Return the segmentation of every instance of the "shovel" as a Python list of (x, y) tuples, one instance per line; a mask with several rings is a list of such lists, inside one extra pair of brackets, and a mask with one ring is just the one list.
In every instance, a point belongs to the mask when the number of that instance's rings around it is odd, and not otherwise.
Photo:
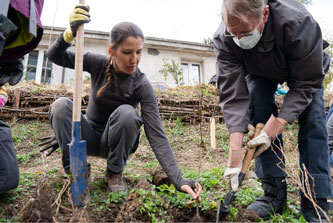
[[(69, 147), (70, 153), (70, 161), (71, 181), (71, 185), (73, 205), (76, 207), (81, 207), (85, 205), (89, 202), (88, 181), (88, 172), (86, 156), (87, 156), (86, 147), (86, 141), (82, 140), (80, 142), (81, 114), (82, 86), (83, 55), (84, 41), (84, 29), (83, 25), (80, 25), (77, 30), (76, 43), (75, 66), (74, 88), (73, 103), (73, 111), (72, 134), (72, 140)], [(85, 4), (85, 0), (79, 0), (79, 4)]]
[[(221, 219), (225, 217), (230, 212), (229, 207), (233, 202), (235, 198), (235, 194), (236, 192), (231, 191), (229, 192), (228, 192), (224, 200), (224, 202), (220, 201), (218, 205), (217, 216), (216, 223), (219, 223)], [(248, 168), (252, 159), (253, 159), (256, 149), (252, 148), (254, 149), (248, 149), (243, 159), (242, 168), (238, 178), (240, 186), (244, 179)], [(263, 123), (259, 123), (256, 125), (254, 137), (258, 136), (262, 129), (263, 129), (264, 125)]]

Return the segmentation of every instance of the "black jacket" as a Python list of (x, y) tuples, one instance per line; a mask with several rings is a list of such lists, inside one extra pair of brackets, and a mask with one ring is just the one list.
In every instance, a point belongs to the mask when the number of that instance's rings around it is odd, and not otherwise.
[(324, 76), (328, 69), (330, 61), (330, 56), (323, 52), (323, 41), (320, 27), (303, 5), (293, 0), (270, 0), (268, 3), (270, 9), (268, 21), (266, 22), (262, 36), (259, 42), (253, 49), (247, 50), (243, 50), (234, 43), (231, 37), (225, 37), (223, 33), (225, 25), (221, 23), (213, 38), (213, 42), (217, 57), (217, 62), (216, 66), (218, 77), (218, 81), (220, 96), (220, 103), (229, 132), (246, 132), (249, 121), (248, 110), (250, 103), (250, 97), (245, 79), (255, 75), (260, 76), (280, 83), (287, 82), (289, 90), (278, 116), (286, 120), (291, 124), (300, 115), (311, 102), (313, 92), (322, 87)]
[[(90, 53), (84, 53), (83, 60), (83, 70), (89, 72), (91, 76), (91, 84), (90, 95), (86, 114), (88, 119), (100, 125), (105, 126), (112, 112), (122, 104), (129, 104), (136, 108), (140, 102), (141, 114), (143, 121), (145, 132), (151, 147), (162, 167), (176, 188), (180, 190), (181, 185), (189, 183), (182, 178), (180, 170), (178, 168), (169, 143), (162, 126), (156, 97), (152, 87), (145, 75), (138, 69), (131, 75), (113, 72), (114, 83), (107, 87), (105, 92), (101, 96), (97, 97), (97, 92), (106, 82), (107, 76), (105, 71), (108, 63), (107, 57), (105, 55)], [(75, 54), (67, 49), (70, 45), (64, 41), (61, 35), (47, 52), (47, 55), (50, 60), (58, 65), (69, 68), (74, 68), (75, 58)]]

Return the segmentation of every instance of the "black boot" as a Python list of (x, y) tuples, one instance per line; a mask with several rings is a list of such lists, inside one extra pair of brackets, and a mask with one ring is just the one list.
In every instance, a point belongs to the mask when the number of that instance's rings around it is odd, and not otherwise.
[(262, 187), (264, 191), (264, 195), (256, 200), (256, 201), (247, 207), (248, 210), (252, 210), (256, 212), (259, 216), (261, 218), (265, 220), (268, 220), (275, 213), (281, 213), (283, 209), (283, 207), (286, 203), (287, 195), (287, 186), (285, 177), (267, 177), (269, 178), (265, 178), (261, 179), (262, 183)]
[[(307, 198), (303, 197), (301, 197), (301, 211), (306, 221), (311, 222), (320, 222), (319, 216), (318, 216), (316, 211), (312, 203)], [(329, 207), (328, 203), (326, 198), (318, 198), (316, 203), (320, 206), (328, 217), (329, 217), (328, 211)], [(321, 222), (328, 222), (325, 217), (324, 213), (318, 209), (318, 212), (320, 216), (321, 220)]]

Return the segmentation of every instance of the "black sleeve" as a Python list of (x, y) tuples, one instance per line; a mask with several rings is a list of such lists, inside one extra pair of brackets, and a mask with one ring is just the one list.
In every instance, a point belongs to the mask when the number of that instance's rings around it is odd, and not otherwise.
[[(63, 38), (63, 34), (61, 34), (46, 53), (47, 56), (49, 60), (58, 65), (61, 66), (68, 68), (74, 69), (75, 65), (75, 53), (68, 49), (71, 45), (65, 42)], [(102, 68), (105, 63), (106, 59), (107, 60), (106, 56), (98, 54), (88, 52), (83, 54), (83, 71), (87, 71), (88, 72), (92, 75), (99, 73), (97, 70)]]
[(285, 97), (284, 102), (278, 116), (279, 117), (284, 119), (291, 123), (299, 116), (312, 101), (312, 95), (316, 90), (321, 89), (325, 73), (323, 63), (323, 42), (320, 28), (317, 22), (309, 15), (307, 15), (289, 23), (285, 30), (286, 35), (285, 38), (285, 50), (288, 57), (288, 64), (290, 68), (290, 78), (287, 82), (290, 89)]
[(188, 183), (182, 177), (173, 153), (170, 146), (169, 142), (164, 131), (160, 117), (158, 106), (155, 94), (151, 85), (145, 77), (142, 84), (140, 88), (139, 94), (141, 109), (145, 132), (151, 147), (157, 159), (168, 176), (170, 180), (175, 186), (179, 192), (181, 186)]

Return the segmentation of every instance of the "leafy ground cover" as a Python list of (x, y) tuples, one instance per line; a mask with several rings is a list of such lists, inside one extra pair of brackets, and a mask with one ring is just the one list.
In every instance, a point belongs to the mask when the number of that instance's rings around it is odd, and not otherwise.
[[(142, 133), (138, 150), (129, 159), (124, 174), (129, 189), (128, 193), (115, 194), (108, 191), (104, 176), (106, 160), (88, 156), (88, 161), (91, 165), (90, 194), (90, 202), (86, 207), (77, 209), (72, 206), (70, 191), (70, 181), (63, 171), (61, 163), (61, 154), (60, 149), (48, 157), (40, 153), (37, 145), (42, 137), (53, 134), (48, 122), (26, 121), (21, 120), (12, 126), (12, 131), (15, 148), (20, 168), (20, 183), (18, 187), (0, 196), (0, 221), (7, 222), (112, 222), (185, 222), (190, 221), (195, 214), (195, 204), (189, 196), (177, 191), (173, 185), (167, 185), (168, 181), (165, 177), (149, 145), (144, 133)], [(200, 146), (201, 138), (199, 125), (191, 125), (178, 120), (164, 120), (163, 124), (179, 166), (185, 178), (192, 179), (197, 179), (200, 159), (202, 159), (201, 173), (199, 180), (203, 186), (202, 201), (199, 205), (200, 214), (206, 222), (215, 222), (216, 216), (217, 202), (225, 197), (228, 191), (223, 176), (228, 156), (228, 133), (224, 123), (217, 123), (216, 128), (217, 145), (215, 150), (211, 148), (209, 138), (209, 123), (204, 123), (202, 128), (205, 147), (204, 152)], [(252, 222), (261, 221), (257, 217), (246, 212), (246, 207), (263, 193), (257, 178), (251, 178), (246, 184), (240, 187), (234, 204), (231, 208), (230, 214), (222, 221), (231, 222)], [(300, 213), (297, 184), (288, 178), (288, 198), (287, 205), (283, 213), (274, 215), (270, 222), (305, 222)], [(284, 135), (285, 143), (285, 150), (291, 163), (287, 168), (298, 168), (297, 133), (297, 124), (288, 126)]]

